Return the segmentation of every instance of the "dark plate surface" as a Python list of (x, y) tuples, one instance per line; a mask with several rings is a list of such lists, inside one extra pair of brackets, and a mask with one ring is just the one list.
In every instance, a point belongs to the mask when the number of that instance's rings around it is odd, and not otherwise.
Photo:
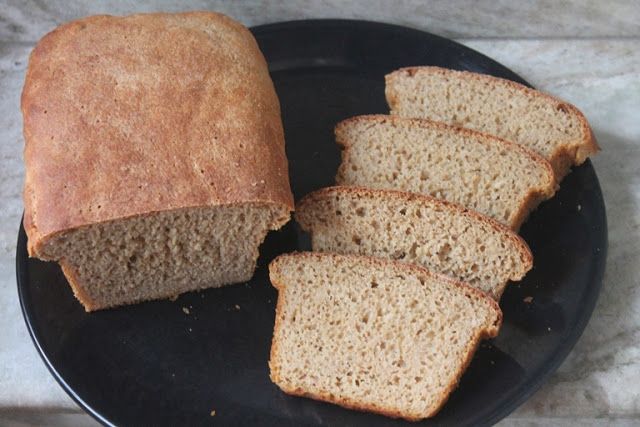
[[(159, 301), (87, 315), (74, 297), (57, 265), (27, 258), (25, 230), (20, 230), (17, 252), (18, 288), (27, 325), (41, 356), (61, 386), (85, 409), (104, 424), (129, 425), (198, 425), (211, 423), (241, 425), (415, 425), (374, 415), (349, 411), (336, 406), (284, 395), (269, 381), (267, 364), (277, 294), (268, 281), (266, 264), (279, 253), (308, 248), (308, 241), (292, 222), (278, 232), (271, 233), (263, 245), (255, 278), (245, 284), (183, 295), (176, 301)], [(605, 210), (599, 184), (591, 163), (587, 161), (564, 180), (557, 195), (534, 212), (521, 231), (534, 253), (535, 267), (522, 282), (509, 286), (502, 299), (504, 325), (499, 337), (482, 345), (456, 391), (440, 413), (423, 425), (476, 425), (493, 423), (505, 416), (530, 396), (560, 364), (582, 333), (599, 295), (606, 258), (607, 236)], [(428, 64), (480, 72), (524, 82), (520, 77), (491, 59), (446, 39), (401, 27), (366, 22), (321, 20), (273, 24), (252, 29), (269, 63), (282, 106), (292, 186), (296, 199), (315, 189), (332, 184), (340, 155), (331, 131), (338, 121), (357, 114), (386, 112), (383, 75), (396, 68), (411, 65)], [(532, 303), (522, 301), (529, 295)]]

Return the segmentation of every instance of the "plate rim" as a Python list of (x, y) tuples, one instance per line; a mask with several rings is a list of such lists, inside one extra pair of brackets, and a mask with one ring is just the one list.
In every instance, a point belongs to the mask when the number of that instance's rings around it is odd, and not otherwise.
[[(535, 375), (521, 387), (522, 391), (507, 398), (502, 405), (487, 413), (478, 425), (492, 425), (510, 414), (541, 388), (557, 370), (578, 342), (591, 318), (602, 289), (607, 262), (608, 242), (608, 227), (605, 202), (598, 177), (590, 158), (583, 163), (592, 169), (595, 178), (596, 194), (602, 207), (602, 236), (604, 244), (599, 248), (600, 256), (592, 265), (591, 291), (586, 295), (586, 301), (567, 337), (555, 350), (552, 356), (540, 367)], [(527, 81), (510, 69), (488, 56), (452, 39), (411, 27), (369, 20), (347, 19), (301, 19), (267, 23), (248, 28), (256, 38), (264, 33), (302, 28), (323, 28), (332, 27), (365, 30), (369, 29), (387, 31), (395, 31), (422, 37), (427, 36), (472, 52), (490, 63), (498, 66), (509, 73), (511, 79), (532, 87)], [(45, 365), (56, 381), (73, 401), (99, 423), (106, 426), (115, 426), (108, 418), (101, 414), (79, 396), (64, 379), (55, 367), (40, 342), (40, 334), (34, 325), (30, 314), (32, 310), (30, 298), (26, 294), (26, 267), (29, 257), (26, 253), (27, 236), (23, 224), (24, 212), (19, 226), (16, 250), (16, 270), (17, 288), (22, 315), (32, 341)]]
[(23, 225), (24, 217), (24, 211), (19, 228), (17, 243), (16, 264), (17, 287), (21, 311), (30, 337), (38, 353), (48, 370), (56, 381), (72, 400), (82, 409), (102, 425), (111, 427), (115, 425), (93, 408), (79, 396), (65, 380), (55, 367), (38, 339), (39, 333), (36, 329), (28, 312), (32, 311), (30, 298), (25, 295), (26, 290), (23, 284), (26, 280), (25, 276), (27, 269), (26, 264), (30, 258), (28, 254), (25, 256), (24, 251), (20, 255), (20, 247), (26, 251), (27, 239), (26, 232)]

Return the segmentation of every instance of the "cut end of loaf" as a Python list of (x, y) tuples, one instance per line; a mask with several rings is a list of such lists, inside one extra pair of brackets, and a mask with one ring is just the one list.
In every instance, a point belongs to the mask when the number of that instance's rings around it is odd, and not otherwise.
[(554, 173), (549, 163), (538, 155), (516, 144), (472, 130), (457, 128), (428, 120), (379, 115), (353, 117), (338, 124), (335, 130), (337, 143), (343, 146), (342, 159), (336, 178), (337, 185), (352, 185), (384, 189), (394, 189), (423, 194), (457, 203), (491, 217), (515, 230), (519, 228), (529, 212), (543, 200), (550, 198), (555, 192)]
[(288, 208), (280, 205), (246, 204), (192, 208), (161, 212), (97, 224), (58, 234), (45, 241), (38, 256), (45, 259), (59, 261), (75, 295), (87, 311), (91, 311), (149, 300), (169, 298), (188, 291), (243, 282), (250, 279), (254, 271), (258, 254), (258, 248), (268, 231), (280, 228), (289, 218)]
[(284, 392), (330, 402), (346, 407), (415, 421), (435, 415), (455, 387), (481, 339), (496, 336), (502, 321), (502, 315), (495, 301), (473, 288), (416, 266), (378, 258), (312, 253), (281, 255), (270, 264), (270, 277), (279, 294), (270, 362), (271, 378)]
[(599, 150), (586, 118), (576, 107), (559, 99), (512, 81), (482, 74), (426, 66), (402, 68), (387, 75), (385, 93), (392, 114), (407, 117), (425, 118), (488, 133), (520, 144), (539, 153), (552, 164), (558, 182), (568, 173), (571, 166), (583, 163), (585, 159)]
[(359, 187), (328, 187), (309, 194), (298, 203), (295, 217), (303, 229), (311, 233), (313, 251), (376, 256), (416, 264), (465, 282), (498, 299), (502, 293), (509, 280), (521, 280), (532, 267), (533, 257), (526, 243), (516, 234), (496, 221), (455, 204), (425, 196), (396, 191), (370, 189)]

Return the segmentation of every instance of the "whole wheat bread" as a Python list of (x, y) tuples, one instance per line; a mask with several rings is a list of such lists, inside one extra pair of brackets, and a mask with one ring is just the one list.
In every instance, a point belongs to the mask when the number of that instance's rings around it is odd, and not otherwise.
[(269, 229), (277, 229), (288, 220), (292, 205), (279, 104), (263, 55), (249, 30), (224, 15), (202, 12), (174, 14), (144, 14), (125, 17), (95, 16), (65, 24), (45, 36), (31, 53), (21, 100), (24, 122), (26, 177), (24, 193), (25, 211), (24, 220), (30, 255), (59, 262), (76, 295), (88, 311), (145, 300), (168, 297), (190, 290), (244, 281), (252, 276), (260, 245)]
[(351, 117), (335, 127), (336, 142), (343, 147), (342, 160), (336, 178), (337, 185), (354, 185), (382, 189), (394, 189), (424, 194), (456, 203), (475, 210), (517, 230), (528, 215), (541, 201), (549, 198), (555, 193), (555, 183), (551, 166), (541, 157), (519, 145), (477, 132), (425, 120), (381, 115)]
[(503, 316), (496, 302), (474, 288), (414, 265), (376, 258), (314, 253), (300, 253), (280, 256), (270, 264), (270, 279), (279, 292), (270, 361), (271, 379), (286, 393), (332, 402), (345, 407), (414, 420), (434, 416), (455, 387), (481, 339), (496, 336)]
[(386, 96), (392, 114), (407, 117), (425, 118), (488, 133), (520, 144), (539, 153), (551, 163), (558, 182), (567, 174), (571, 166), (580, 164), (599, 150), (587, 120), (577, 108), (566, 102), (512, 81), (481, 74), (434, 67), (410, 67), (397, 70), (386, 76)]
[(303, 229), (311, 233), (313, 251), (378, 256), (418, 264), (436, 272), (445, 274), (469, 284), (498, 299), (509, 280), (520, 280), (532, 268), (533, 257), (524, 240), (506, 227), (489, 218), (451, 203), (420, 195), (386, 190), (377, 190), (354, 187), (329, 187), (310, 194), (297, 203), (295, 218)]

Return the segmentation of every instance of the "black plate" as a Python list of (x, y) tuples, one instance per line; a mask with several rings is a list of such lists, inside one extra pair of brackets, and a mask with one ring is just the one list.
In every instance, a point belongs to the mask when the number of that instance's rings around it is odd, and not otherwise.
[[(308, 248), (308, 241), (292, 222), (278, 232), (270, 234), (261, 249), (260, 265), (253, 279), (245, 284), (183, 295), (176, 302), (162, 301), (88, 314), (74, 298), (58, 265), (27, 258), (25, 230), (20, 230), (17, 249), (17, 278), (23, 313), (35, 344), (54, 377), (76, 402), (103, 424), (194, 425), (210, 423), (260, 425), (402, 425), (402, 421), (351, 411), (328, 404), (283, 395), (269, 380), (267, 363), (277, 294), (268, 281), (266, 264), (279, 253)], [(605, 208), (593, 166), (588, 161), (566, 177), (558, 194), (535, 211), (521, 231), (534, 253), (535, 267), (522, 282), (508, 287), (501, 304), (504, 311), (504, 325), (498, 338), (482, 345), (456, 391), (440, 413), (424, 425), (473, 425), (493, 423), (504, 417), (531, 395), (560, 364), (581, 334), (591, 314), (601, 286), (606, 257), (607, 235)], [(253, 31), (268, 61), (282, 105), (292, 186), (296, 199), (317, 188), (330, 185), (339, 162), (339, 152), (333, 140), (332, 129), (338, 121), (357, 114), (386, 112), (383, 75), (400, 66), (429, 64), (490, 74), (525, 83), (520, 77), (489, 58), (449, 40), (402, 27), (367, 22), (322, 20), (293, 22), (256, 27)], [(534, 298), (530, 304), (523, 301), (528, 295)]]

